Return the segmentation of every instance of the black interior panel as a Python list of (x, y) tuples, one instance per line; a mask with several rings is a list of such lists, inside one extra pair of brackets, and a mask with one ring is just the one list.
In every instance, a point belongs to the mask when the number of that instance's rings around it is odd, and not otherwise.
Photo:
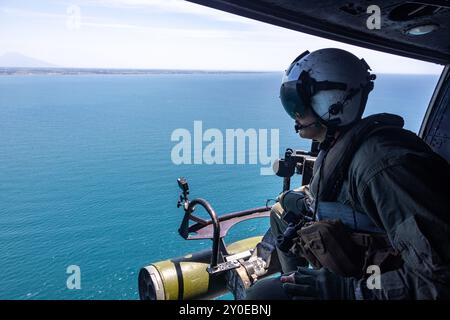
[[(434, 1), (401, 1), (395, 0), (375, 1), (307, 0), (190, 0), (190, 1), (232, 13), (314, 35), (363, 47), (426, 61), (447, 65), (450, 61), (450, 0)], [(366, 23), (370, 15), (367, 11), (368, 6), (377, 4), (381, 10), (381, 30), (368, 30)], [(408, 35), (405, 31), (415, 26), (433, 24), (437, 29), (430, 33), (423, 35)]]

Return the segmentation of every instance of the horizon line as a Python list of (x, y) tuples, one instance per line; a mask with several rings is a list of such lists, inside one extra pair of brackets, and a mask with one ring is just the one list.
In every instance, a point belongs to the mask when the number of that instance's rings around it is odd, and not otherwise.
[[(136, 68), (114, 67), (61, 67), (57, 66), (45, 67), (30, 67), (0, 66), (0, 70), (34, 70), (38, 71), (53, 70), (55, 71), (60, 70), (74, 71), (78, 70), (83, 71), (115, 71), (120, 72), (120, 71), (153, 72), (170, 72), (177, 73), (175, 72), (208, 73), (275, 73), (282, 73), (286, 71), (282, 70), (247, 70), (231, 69), (227, 70), (221, 69), (194, 69), (184, 68), (180, 69), (160, 68)], [(376, 74), (409, 75), (439, 75), (442, 73), (410, 73), (388, 72), (382, 72)], [(130, 76), (134, 73), (129, 73)], [(5, 73), (0, 72), (1, 75)], [(75, 74), (69, 74), (72, 75), (77, 75)], [(101, 73), (97, 75), (102, 75)]]

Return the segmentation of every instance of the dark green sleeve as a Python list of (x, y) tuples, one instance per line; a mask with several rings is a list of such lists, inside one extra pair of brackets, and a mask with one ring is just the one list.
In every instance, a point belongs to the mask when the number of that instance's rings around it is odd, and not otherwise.
[(447, 186), (450, 181), (449, 164), (438, 156), (428, 153), (407, 151), (401, 152), (393, 150), (392, 154), (363, 171), (355, 172), (359, 177), (353, 181), (357, 189), (357, 201), (363, 210), (385, 229), (394, 248), (400, 252), (404, 262), (403, 268), (381, 274), (381, 290), (370, 290), (365, 287), (364, 279), (358, 283), (364, 298), (385, 299), (423, 299), (450, 298), (450, 197)]

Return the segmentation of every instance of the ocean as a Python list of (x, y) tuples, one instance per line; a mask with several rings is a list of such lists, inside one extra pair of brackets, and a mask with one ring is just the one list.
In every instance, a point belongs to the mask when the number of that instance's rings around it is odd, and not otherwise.
[[(265, 205), (266, 199), (275, 198), (282, 188), (281, 177), (260, 174), (261, 164), (201, 164), (174, 164), (171, 155), (176, 142), (170, 140), (174, 130), (184, 128), (193, 133), (194, 121), (201, 121), (204, 131), (212, 127), (224, 133), (228, 129), (279, 129), (279, 155), (287, 148), (309, 149), (310, 143), (295, 134), (292, 122), (281, 107), (278, 96), (281, 73), (222, 73), (194, 74), (39, 76), (4, 76), (0, 78), (0, 299), (137, 299), (137, 275), (141, 267), (160, 260), (178, 256), (209, 247), (210, 241), (184, 241), (177, 232), (183, 212), (175, 207), (179, 194), (176, 177), (187, 177), (191, 190), (191, 198), (200, 197), (208, 199), (219, 214)], [(438, 75), (378, 75), (365, 115), (382, 112), (398, 113), (404, 117), (407, 129), (417, 132), (437, 80)], [(267, 218), (243, 222), (230, 231), (227, 242), (264, 233), (269, 224)], [(81, 271), (81, 290), (69, 290), (66, 285), (69, 265), (78, 265)], [(301, 180), (297, 176), (293, 184)]]

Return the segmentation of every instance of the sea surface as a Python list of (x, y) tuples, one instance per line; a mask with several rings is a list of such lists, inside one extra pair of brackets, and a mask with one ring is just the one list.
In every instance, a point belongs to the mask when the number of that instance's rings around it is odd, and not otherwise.
[[(192, 198), (198, 196), (209, 200), (218, 213), (224, 213), (264, 205), (267, 199), (274, 198), (282, 189), (281, 177), (260, 175), (261, 164), (187, 164), (175, 165), (171, 158), (172, 148), (177, 144), (170, 138), (175, 129), (185, 128), (193, 135), (194, 121), (202, 121), (203, 131), (214, 127), (225, 135), (225, 129), (279, 129), (279, 155), (288, 147), (307, 150), (311, 144), (295, 135), (292, 122), (284, 112), (278, 98), (281, 73), (218, 74), (166, 74), (156, 75), (0, 76), (0, 299), (137, 299), (137, 277), (139, 269), (147, 264), (210, 247), (210, 241), (185, 241), (176, 233), (183, 214), (176, 206), (179, 194), (176, 178), (183, 175), (188, 179)], [(366, 114), (389, 112), (403, 115), (408, 129), (417, 132), (436, 83), (439, 76), (378, 75), (374, 91), (370, 96)], [(263, 233), (269, 227), (267, 218), (242, 223), (230, 231), (227, 242)], [(69, 290), (66, 285), (69, 265), (78, 265), (81, 271), (81, 290)]]

